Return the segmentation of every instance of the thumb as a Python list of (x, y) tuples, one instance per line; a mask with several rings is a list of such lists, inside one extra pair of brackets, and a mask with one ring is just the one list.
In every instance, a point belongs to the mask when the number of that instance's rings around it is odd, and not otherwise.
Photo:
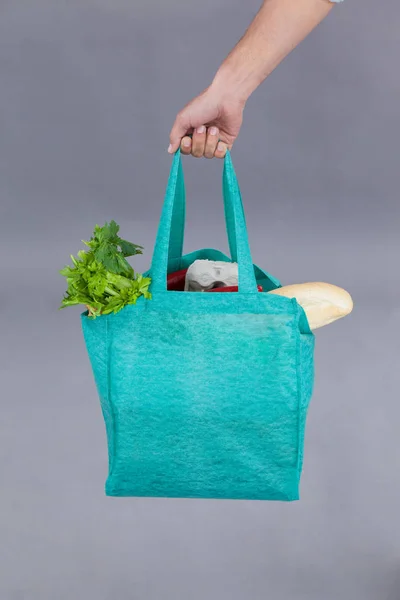
[(178, 150), (182, 139), (191, 129), (190, 119), (186, 113), (182, 111), (177, 116), (170, 133), (170, 145), (167, 151), (172, 154)]

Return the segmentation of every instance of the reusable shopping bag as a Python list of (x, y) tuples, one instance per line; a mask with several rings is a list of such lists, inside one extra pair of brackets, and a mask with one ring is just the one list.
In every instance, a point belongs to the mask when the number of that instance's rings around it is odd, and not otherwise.
[[(150, 270), (152, 299), (140, 297), (135, 305), (128, 305), (118, 313), (90, 319), (85, 312), (82, 316), (83, 331), (101, 403), (108, 441), (109, 471), (105, 491), (108, 496), (131, 496), (271, 500), (291, 501), (299, 498), (299, 483), (302, 470), (305, 421), (313, 385), (313, 359), (314, 339), (304, 312), (295, 299), (267, 293), (281, 286), (279, 281), (252, 263), (241, 196), (229, 151), (224, 159), (223, 193), (230, 257), (215, 249), (204, 249), (182, 255), (185, 217), (185, 190), (180, 151), (173, 159)], [(238, 262), (239, 283), (237, 293), (212, 293), (167, 291), (167, 274), (187, 268), (195, 259), (206, 259)], [(264, 291), (259, 293), (257, 283)]]

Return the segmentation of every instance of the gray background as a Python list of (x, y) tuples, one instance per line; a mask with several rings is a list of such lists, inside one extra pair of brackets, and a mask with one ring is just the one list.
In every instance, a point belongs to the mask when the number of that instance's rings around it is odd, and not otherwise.
[[(113, 598), (147, 600), (236, 600), (273, 598), (277, 600), (396, 600), (400, 599), (399, 354), (399, 169), (398, 164), (400, 79), (398, 71), (400, 10), (397, 0), (345, 2), (301, 45), (251, 98), (246, 109), (244, 125), (233, 155), (244, 197), (254, 260), (286, 283), (321, 280), (344, 286), (353, 296), (356, 308), (350, 317), (317, 332), (315, 392), (309, 412), (301, 502), (289, 505), (272, 503), (146, 499), (109, 499), (102, 494), (107, 464), (104, 425), (81, 334), (78, 308), (57, 312), (65, 284), (57, 272), (89, 236), (95, 223), (113, 218), (122, 224), (122, 233), (146, 249), (134, 263), (139, 271), (149, 264), (169, 168), (168, 134), (177, 110), (209, 83), (214, 71), (248, 25), (260, 4), (255, 0), (59, 0), (2, 0), (0, 7), (0, 134), (1, 250), (0, 600), (109, 600)], [(184, 159), (189, 199), (186, 250), (212, 245), (227, 250), (220, 197), (221, 161)]]

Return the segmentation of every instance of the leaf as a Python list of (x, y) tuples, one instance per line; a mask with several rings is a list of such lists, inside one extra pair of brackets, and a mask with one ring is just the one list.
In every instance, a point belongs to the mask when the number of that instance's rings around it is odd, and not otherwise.
[(71, 272), (73, 272), (71, 268), (72, 267), (67, 266), (65, 267), (58, 272), (65, 277), (69, 277)]
[(119, 239), (119, 246), (121, 249), (122, 254), (126, 257), (133, 256), (137, 254), (142, 254), (142, 250), (143, 250), (142, 246), (136, 245), (132, 243), (122, 239)]
[(117, 236), (119, 229), (119, 225), (113, 220), (109, 223), (106, 222), (104, 226), (98, 230), (102, 238), (102, 240), (115, 240)]
[(83, 241), (88, 250), (79, 250), (76, 258), (71, 255), (72, 265), (64, 267), (59, 273), (66, 278), (67, 290), (61, 304), (60, 308), (80, 304), (90, 306), (89, 318), (95, 318), (102, 314), (116, 313), (128, 304), (135, 304), (141, 294), (147, 299), (151, 298), (148, 288), (151, 280), (136, 273), (125, 257), (142, 253), (143, 247), (124, 240), (118, 236), (119, 225), (113, 220), (101, 227), (96, 225), (90, 241)]

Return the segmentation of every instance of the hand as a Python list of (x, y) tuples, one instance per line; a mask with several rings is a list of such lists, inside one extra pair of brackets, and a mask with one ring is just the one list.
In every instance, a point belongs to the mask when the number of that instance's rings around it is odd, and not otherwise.
[(242, 122), (243, 109), (248, 98), (285, 57), (302, 41), (331, 10), (333, 3), (328, 0), (263, 0), (261, 8), (246, 32), (218, 69), (211, 85), (182, 109), (176, 119), (170, 134), (170, 142), (169, 152), (174, 153), (180, 146), (183, 154), (191, 154), (196, 157), (223, 158), (227, 148), (231, 148), (238, 135)]
[(173, 153), (180, 147), (183, 154), (190, 155), (198, 158), (202, 157), (211, 158), (216, 157), (221, 159), (225, 156), (227, 148), (230, 150), (239, 133), (243, 117), (244, 103), (222, 94), (219, 87), (211, 85), (182, 109), (178, 114), (170, 134), (170, 143), (169, 152)]

